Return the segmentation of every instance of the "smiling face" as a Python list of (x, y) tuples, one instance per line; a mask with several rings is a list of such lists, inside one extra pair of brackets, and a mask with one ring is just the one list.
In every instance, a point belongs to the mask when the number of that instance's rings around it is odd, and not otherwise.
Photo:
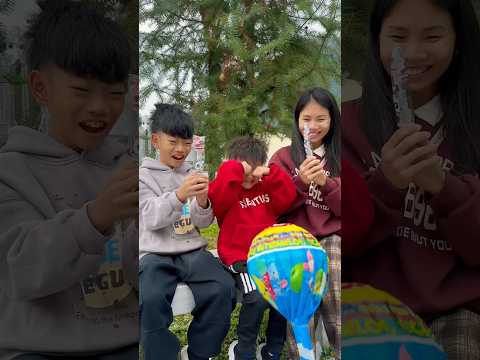
[(152, 133), (152, 143), (154, 147), (158, 150), (160, 155), (159, 158), (160, 161), (171, 168), (177, 168), (181, 166), (184, 162), (186, 158), (189, 154), (191, 150), (193, 141), (192, 139), (184, 139), (166, 134), (166, 133), (161, 132), (159, 133)]
[(299, 115), (299, 119), (298, 124), (300, 133), (304, 136), (304, 127), (305, 123), (308, 123), (310, 130), (309, 135), (309, 139), (311, 143), (312, 148), (315, 149), (323, 144), (323, 140), (330, 130), (331, 120), (330, 114), (328, 109), (322, 106), (312, 99), (305, 106), (302, 110)]
[(400, 0), (384, 19), (379, 37), (380, 51), (380, 58), (385, 69), (389, 74), (393, 48), (397, 46), (403, 48), (406, 61), (408, 81), (407, 86), (411, 93), (414, 106), (418, 107), (432, 98), (438, 91), (439, 80), (449, 67), (455, 52), (455, 44), (456, 36), (452, 19), (449, 13), (436, 5), (430, 0)]
[(101, 143), (113, 127), (123, 111), (126, 91), (126, 86), (123, 82), (111, 84), (104, 83), (92, 78), (79, 77), (65, 71), (54, 65), (50, 65), (40, 71), (33, 71), (30, 76), (29, 83), (32, 93), (38, 103), (47, 107), (49, 115), (48, 132), (55, 140), (77, 151), (93, 149)]

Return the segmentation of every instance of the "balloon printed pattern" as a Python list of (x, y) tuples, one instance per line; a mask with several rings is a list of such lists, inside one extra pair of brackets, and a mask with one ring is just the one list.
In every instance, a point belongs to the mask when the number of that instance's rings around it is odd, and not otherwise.
[(258, 290), (266, 300), (290, 322), (293, 328), (301, 358), (309, 360), (314, 359), (313, 345), (309, 335), (308, 323), (319, 306), (327, 290), (328, 264), (328, 258), (325, 251), (316, 238), (303, 228), (290, 224), (276, 224), (259, 233), (254, 239), (250, 248), (247, 265), (249, 274), (253, 279)]

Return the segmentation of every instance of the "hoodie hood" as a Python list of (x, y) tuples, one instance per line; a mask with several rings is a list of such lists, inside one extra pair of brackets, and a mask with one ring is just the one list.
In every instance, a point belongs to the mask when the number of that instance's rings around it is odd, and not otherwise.
[(8, 153), (12, 152), (39, 157), (49, 158), (52, 160), (82, 158), (107, 165), (114, 163), (118, 158), (127, 153), (127, 147), (120, 143), (107, 137), (100, 146), (92, 150), (86, 151), (79, 153), (72, 149), (58, 142), (54, 139), (46, 134), (28, 127), (22, 126), (15, 126), (10, 129), (6, 144), (0, 149), (0, 153)]
[(152, 170), (157, 170), (167, 172), (171, 172), (183, 174), (187, 174), (191, 169), (191, 166), (186, 162), (183, 163), (180, 167), (173, 169), (159, 161), (159, 160), (147, 157), (143, 159), (143, 160), (140, 167), (141, 168)]

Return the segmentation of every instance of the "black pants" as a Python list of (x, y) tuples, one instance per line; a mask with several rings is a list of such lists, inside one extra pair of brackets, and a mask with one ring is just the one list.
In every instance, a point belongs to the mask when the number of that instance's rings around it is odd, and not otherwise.
[(263, 298), (259, 292), (255, 290), (252, 291), (252, 285), (253, 281), (248, 281), (245, 274), (234, 274), (237, 286), (242, 291), (243, 295), (242, 302), (237, 329), (238, 343), (235, 353), (236, 360), (256, 360), (256, 346), (258, 334), (260, 329), (265, 310), (270, 309), (266, 334), (266, 343), (265, 347), (266, 351), (276, 354), (280, 354), (283, 348), (286, 337), (286, 327), (287, 323), (285, 318), (272, 307)]
[(176, 360), (180, 347), (177, 337), (168, 329), (173, 320), (173, 315), (171, 305), (177, 284), (184, 281), (190, 288), (194, 296), (196, 306), (192, 312), (193, 318), (188, 331), (188, 337), (189, 351), (198, 356), (204, 358), (214, 357), (220, 353), (222, 343), (230, 327), (230, 318), (235, 299), (235, 291), (234, 282), (229, 274), (212, 254), (202, 249), (185, 254), (173, 256), (164, 256), (153, 254), (145, 255), (140, 262), (140, 274), (139, 278), (140, 294), (140, 310), (141, 342), (143, 346), (145, 360)]
[(76, 356), (72, 355), (66, 356), (60, 356), (37, 354), (26, 354), (20, 355), (14, 358), (14, 360), (73, 360), (71, 359), (80, 360), (138, 360), (139, 356), (139, 350), (138, 345), (128, 347), (106, 354), (99, 355), (81, 356)]

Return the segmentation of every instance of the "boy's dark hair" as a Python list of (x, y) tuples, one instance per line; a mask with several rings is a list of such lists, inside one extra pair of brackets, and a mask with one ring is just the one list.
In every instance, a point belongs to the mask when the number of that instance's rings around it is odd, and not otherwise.
[(38, 5), (41, 11), (32, 18), (25, 34), (26, 58), (29, 70), (39, 70), (42, 66), (53, 64), (65, 71), (81, 77), (91, 77), (106, 83), (122, 82), (127, 81), (131, 63), (129, 42), (127, 36), (119, 24), (103, 15), (100, 11), (90, 5), (80, 2), (68, 0), (39, 0)]
[(267, 160), (267, 154), (268, 150), (267, 146), (265, 142), (257, 138), (250, 136), (241, 136), (243, 137), (238, 137), (232, 140), (228, 147), (227, 155), (228, 159), (235, 160), (245, 161), (253, 165), (261, 164), (265, 164)]
[(175, 105), (167, 104), (156, 104), (151, 116), (151, 130), (152, 134), (162, 132), (171, 136), (178, 137), (184, 139), (193, 139), (194, 127), (193, 118), (179, 107)]

